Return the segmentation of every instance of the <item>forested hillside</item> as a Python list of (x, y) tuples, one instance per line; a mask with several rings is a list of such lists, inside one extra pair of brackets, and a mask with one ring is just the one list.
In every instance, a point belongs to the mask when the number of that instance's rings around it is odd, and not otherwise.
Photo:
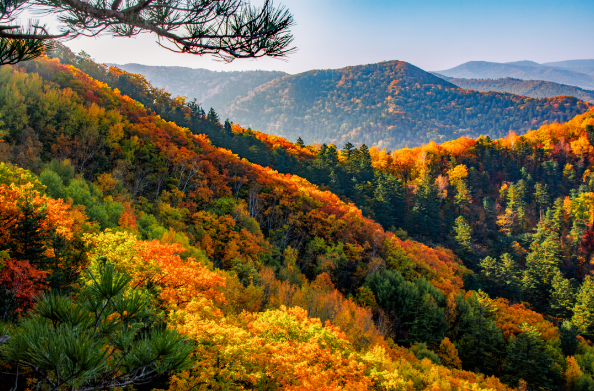
[(523, 80), (511, 78), (491, 79), (469, 79), (448, 77), (437, 74), (439, 76), (461, 88), (479, 91), (490, 91), (503, 92), (535, 98), (546, 98), (562, 96), (572, 96), (585, 102), (594, 103), (594, 91), (586, 90), (576, 87), (550, 82), (539, 80)]
[(512, 63), (500, 63), (481, 61), (471, 61), (447, 70), (436, 71), (436, 73), (450, 77), (472, 79), (497, 79), (510, 77), (525, 80), (541, 80), (579, 87), (585, 89), (594, 90), (594, 68), (590, 59), (582, 63), (578, 63), (569, 61), (556, 63), (540, 64), (530, 61), (523, 61)]
[[(475, 310), (482, 308), (481, 297), (463, 292), (464, 276), (470, 272), (450, 252), (399, 239), (329, 192), (323, 192), (299, 177), (281, 174), (238, 158), (228, 150), (214, 148), (206, 138), (164, 120), (139, 103), (76, 70), (53, 61), (41, 60), (24, 64), (25, 71), (8, 67), (0, 68), (0, 97), (3, 119), (0, 174), (2, 257), (2, 330), (1, 357), (7, 384), (36, 382), (49, 388), (96, 389), (148, 382), (152, 388), (189, 389), (433, 389), (436, 384), (454, 390), (507, 389), (498, 379), (463, 370), (453, 335), (447, 339), (446, 306), (469, 305), (466, 317), (450, 319), (464, 328)], [(410, 309), (392, 314), (393, 294), (380, 293), (384, 289), (399, 290), (400, 299), (410, 300)], [(182, 106), (183, 114), (222, 132), (223, 126)], [(465, 369), (476, 369), (469, 359)]]
[[(141, 77), (95, 64), (88, 59), (62, 52), (61, 57), (103, 80), (95, 80), (73, 67), (45, 59), (0, 69), (0, 201), (2, 335), (0, 353), (6, 382), (24, 384), (33, 378), (54, 388), (95, 389), (126, 385), (135, 377), (151, 388), (177, 390), (222, 389), (493, 390), (592, 389), (593, 283), (590, 276), (592, 218), (594, 115), (593, 110), (563, 124), (551, 124), (525, 136), (510, 134), (506, 139), (466, 139), (387, 153), (376, 148), (325, 145), (310, 147), (220, 121), (215, 113), (154, 88)], [(322, 187), (295, 175), (298, 171)], [(268, 165), (255, 164), (234, 154)]]
[(213, 108), (218, 111), (224, 111), (227, 106), (237, 98), (245, 95), (261, 85), (273, 80), (286, 76), (285, 72), (271, 71), (230, 71), (216, 72), (205, 69), (197, 69), (182, 67), (150, 66), (137, 64), (116, 65), (125, 71), (145, 76), (155, 87), (162, 88), (171, 93), (178, 96), (186, 96), (190, 100), (196, 99), (201, 106), (208, 108)]
[(510, 130), (521, 132), (536, 128), (543, 124), (567, 120), (587, 110), (589, 104), (581, 102), (574, 98), (532, 99), (501, 93), (483, 93), (460, 89), (446, 81), (404, 62), (393, 61), (377, 64), (353, 67), (336, 70), (317, 70), (272, 81), (250, 93), (247, 97), (238, 99), (227, 111), (229, 117), (246, 126), (294, 140), (301, 136), (306, 143), (367, 144), (389, 149), (417, 146), (432, 140), (443, 141), (454, 139), (461, 136), (476, 137), (482, 134), (494, 137), (504, 137)]

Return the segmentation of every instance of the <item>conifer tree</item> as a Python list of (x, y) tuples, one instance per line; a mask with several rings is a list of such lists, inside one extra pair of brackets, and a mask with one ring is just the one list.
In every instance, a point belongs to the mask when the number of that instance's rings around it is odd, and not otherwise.
[(296, 144), (297, 145), (301, 147), (305, 147), (305, 144), (301, 137), (298, 137)]
[(521, 380), (527, 381), (529, 391), (530, 390), (550, 389), (553, 384), (553, 375), (551, 369), (552, 361), (547, 352), (543, 342), (538, 333), (534, 328), (526, 324), (522, 325), (522, 333), (508, 342), (504, 365), (505, 378), (507, 382), (513, 386), (518, 386)]
[(213, 123), (219, 123), (220, 120), (218, 115), (215, 110), (211, 107), (207, 115), (207, 120)]
[(559, 328), (559, 332), (562, 351), (565, 356), (570, 356), (574, 355), (578, 347), (578, 333), (576, 327), (569, 321), (564, 321)]
[(464, 369), (476, 371), (488, 374), (495, 374), (497, 367), (497, 358), (501, 351), (503, 344), (503, 336), (501, 331), (497, 326), (493, 316), (492, 310), (478, 300), (477, 294), (475, 293), (466, 298), (461, 294), (456, 297), (456, 304), (457, 318), (454, 323), (455, 325), (453, 329), (450, 333), (454, 340)]
[(589, 276), (586, 277), (577, 295), (576, 304), (573, 309), (573, 313), (572, 322), (576, 327), (579, 333), (584, 336), (590, 338), (594, 338), (594, 280)]
[(576, 293), (574, 286), (571, 281), (563, 277), (562, 273), (558, 270), (556, 270), (552, 283), (552, 289), (550, 301), (550, 314), (558, 318), (565, 319), (570, 319), (572, 315), (572, 311), (575, 304)]
[(98, 273), (89, 274), (89, 282), (75, 299), (52, 292), (41, 296), (32, 314), (10, 331), (9, 338), (0, 352), (4, 361), (13, 369), (17, 380), (23, 368), (30, 368), (37, 376), (39, 389), (58, 390), (63, 389), (92, 391), (143, 384), (169, 372), (186, 368), (192, 347), (181, 335), (158, 322), (154, 313), (150, 310), (147, 298), (137, 292), (126, 292), (130, 282), (130, 278), (115, 271), (114, 267), (106, 263), (99, 267)]
[[(131, 1), (95, 2), (50, 0), (34, 1), (1, 1), (0, 13), (0, 64), (13, 64), (41, 56), (54, 39), (94, 36), (105, 32), (120, 37), (131, 37), (144, 33), (154, 33), (163, 45), (176, 52), (200, 55), (212, 54), (227, 62), (231, 62), (235, 58), (284, 57), (295, 49), (290, 46), (293, 40), (290, 29), (293, 24), (293, 17), (284, 7), (276, 8), (268, 1), (260, 8), (253, 7), (249, 3), (237, 0), (224, 1), (216, 0), (174, 2), (169, 0), (159, 3), (136, 0)], [(32, 14), (43, 12), (54, 16), (60, 24), (60, 32), (52, 35), (46, 26), (33, 21), (27, 29), (23, 27), (18, 17), (24, 10)]]
[(532, 243), (530, 247), (530, 252), (526, 259), (526, 267), (523, 278), (523, 286), (528, 298), (538, 311), (545, 312), (549, 306), (549, 302), (553, 287), (552, 288), (553, 279), (559, 269), (561, 262), (561, 244), (559, 232), (562, 205), (557, 201), (555, 207), (547, 212), (546, 218), (540, 221)]
[(456, 219), (455, 224), (453, 229), (455, 233), (455, 238), (461, 251), (466, 252), (472, 252), (472, 230), (470, 226), (466, 221), (463, 216), (460, 216)]

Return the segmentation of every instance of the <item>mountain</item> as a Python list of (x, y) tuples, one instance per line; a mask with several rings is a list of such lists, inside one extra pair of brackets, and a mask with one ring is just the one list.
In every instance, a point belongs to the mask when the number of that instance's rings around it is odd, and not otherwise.
[[(48, 388), (65, 379), (75, 388), (99, 389), (98, 381), (120, 386), (132, 376), (144, 376), (144, 388), (186, 391), (206, 389), (443, 390), (509, 391), (513, 390), (594, 389), (592, 364), (594, 332), (593, 231), (594, 202), (594, 108), (563, 123), (548, 124), (523, 136), (512, 133), (501, 139), (462, 137), (448, 142), (386, 152), (374, 147), (307, 146), (218, 121), (216, 117), (147, 83), (144, 78), (114, 67), (109, 69), (71, 53), (63, 57), (69, 65), (43, 59), (0, 68), (0, 223), (1, 382), (14, 385), (14, 373)], [(238, 156), (235, 148), (249, 143), (252, 156), (269, 159), (290, 172), (280, 172)], [(306, 170), (329, 186), (319, 187), (292, 173), (291, 159), (313, 163)], [(326, 188), (351, 181), (354, 203), (348, 203)], [(381, 221), (372, 221), (358, 205), (381, 212)], [(97, 81), (77, 67), (98, 76)], [(206, 135), (216, 135), (217, 145)]]
[[(471, 79), (486, 79), (513, 78), (525, 80), (540, 80), (575, 86), (586, 89), (594, 89), (594, 68), (589, 68), (592, 60), (582, 60), (577, 62), (571, 61), (550, 64), (558, 64), (554, 67), (547, 64), (540, 64), (529, 61), (522, 61), (514, 63), (500, 63), (480, 61), (473, 61), (465, 63), (450, 69), (436, 72), (435, 73), (449, 77)], [(581, 68), (573, 67), (573, 65), (581, 65)]]
[(230, 102), (238, 97), (246, 94), (255, 88), (272, 80), (285, 76), (285, 72), (273, 71), (248, 71), (216, 72), (204, 69), (198, 69), (183, 67), (151, 66), (130, 63), (132, 64), (116, 65), (127, 72), (143, 74), (155, 87), (163, 88), (174, 95), (185, 96), (191, 100), (195, 98), (199, 104), (207, 109), (211, 107), (218, 111), (222, 109)]
[(544, 66), (573, 69), (574, 68), (594, 68), (594, 59), (586, 59), (584, 60), (569, 60), (565, 61), (553, 62), (543, 63), (542, 65)]
[(535, 98), (547, 98), (561, 96), (572, 96), (585, 102), (594, 103), (594, 91), (586, 90), (577, 87), (539, 80), (523, 80), (511, 78), (495, 79), (465, 79), (442, 76), (441, 77), (461, 88), (479, 91), (490, 91), (503, 92)]
[(405, 62), (391, 61), (377, 64), (357, 66), (333, 70), (316, 70), (275, 80), (261, 86), (232, 103), (224, 114), (245, 126), (295, 140), (300, 136), (308, 143), (333, 143), (340, 146), (348, 141), (359, 144), (364, 143), (390, 149), (420, 145), (432, 140), (441, 141), (453, 139), (463, 135), (474, 137), (482, 134), (497, 137), (505, 136), (509, 131), (524, 132), (547, 123), (564, 121), (588, 109), (589, 105), (574, 98), (530, 99), (509, 94), (492, 92), (484, 93), (461, 89), (446, 81)]
[[(47, 384), (65, 374), (67, 380), (94, 387), (97, 379), (87, 373), (101, 373), (100, 382), (134, 375), (152, 364), (159, 368), (147, 372), (157, 378), (146, 387), (175, 390), (216, 389), (362, 389), (442, 389), (512, 390), (497, 379), (470, 372), (476, 367), (471, 357), (482, 349), (490, 355), (490, 348), (474, 347), (476, 339), (446, 338), (446, 305), (456, 305), (457, 313), (449, 319), (461, 334), (474, 323), (487, 322), (478, 293), (464, 291), (464, 276), (471, 274), (450, 251), (400, 239), (363, 215), (360, 210), (297, 176), (286, 175), (237, 157), (231, 151), (213, 146), (204, 133), (207, 128), (225, 131), (224, 126), (130, 74), (75, 58), (76, 63), (93, 70), (117, 89), (92, 78), (74, 67), (43, 59), (0, 69), (0, 113), (4, 122), (0, 147), (0, 232), (1, 244), (0, 291), (4, 320), (11, 324), (2, 328), (2, 381), (14, 380), (8, 374), (49, 373)], [(196, 125), (196, 134), (163, 118), (122, 92), (125, 88), (132, 95), (158, 97), (160, 107), (170, 106), (169, 113), (178, 111)], [(518, 310), (529, 324), (549, 326), (540, 317)], [(489, 318), (489, 334), (501, 340), (502, 330)], [(60, 367), (46, 364), (49, 356), (67, 363)], [(508, 315), (505, 324), (520, 327), (516, 317)], [(454, 344), (460, 344), (465, 372)], [(511, 308), (504, 302), (497, 302), (504, 312)], [(84, 361), (85, 374), (75, 366)]]

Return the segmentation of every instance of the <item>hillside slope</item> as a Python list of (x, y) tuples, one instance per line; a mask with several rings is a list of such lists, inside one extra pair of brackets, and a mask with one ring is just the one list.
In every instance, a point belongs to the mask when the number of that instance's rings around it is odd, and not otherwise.
[(248, 71), (216, 72), (205, 69), (196, 69), (184, 67), (152, 66), (131, 63), (133, 64), (116, 65), (121, 69), (129, 72), (143, 74), (155, 87), (163, 88), (174, 95), (185, 96), (190, 100), (196, 99), (199, 104), (207, 109), (212, 108), (218, 111), (223, 109), (236, 98), (244, 95), (255, 88), (272, 80), (286, 76), (286, 73), (277, 71)]
[[(593, 340), (590, 281), (592, 197), (594, 111), (519, 137), (512, 134), (504, 140), (468, 139), (398, 151), (389, 156), (375, 148), (317, 149), (291, 145), (284, 140), (228, 126), (149, 85), (142, 78), (74, 59), (112, 83), (119, 84), (166, 114), (187, 121), (197, 133), (232, 133), (246, 139), (261, 137), (274, 153), (280, 150), (331, 167), (334, 174), (340, 166), (362, 178), (354, 189), (365, 197), (369, 187), (384, 215), (405, 213), (415, 235), (456, 241), (456, 254), (480, 273), (470, 273), (449, 250), (395, 237), (350, 204), (296, 176), (282, 174), (238, 158), (228, 150), (214, 147), (207, 138), (163, 119), (151, 109), (73, 68), (46, 59), (0, 70), (1, 161), (9, 161), (40, 175), (0, 163), (0, 221), (27, 220), (26, 228), (40, 223), (42, 230), (31, 229), (34, 238), (0, 229), (3, 261), (15, 255), (0, 267), (0, 286), (12, 290), (11, 270), (29, 254), (33, 259), (43, 272), (90, 263), (94, 267), (108, 259), (131, 276), (136, 287), (145, 290), (169, 322), (193, 342), (192, 368), (172, 378), (169, 390), (283, 388), (287, 389), (436, 390), (505, 390), (494, 374), (513, 387), (530, 390), (561, 388), (568, 383), (576, 390), (592, 390), (592, 347), (577, 337), (576, 326), (583, 337)], [(46, 287), (37, 283), (29, 298)], [(53, 248), (41, 254), (42, 241)], [(31, 191), (38, 211), (31, 212)], [(473, 290), (486, 289), (492, 297)]]
[(464, 135), (470, 136), (487, 135), (500, 138), (510, 131), (523, 132), (536, 128), (543, 124), (567, 120), (588, 109), (589, 105), (574, 98), (563, 98), (536, 100), (502, 93), (482, 93), (460, 89), (450, 83), (405, 62), (392, 61), (376, 64), (359, 66), (333, 70), (316, 70), (275, 80), (260, 87), (233, 103), (225, 115), (247, 126), (294, 140), (301, 136), (306, 143), (334, 143), (339, 146), (348, 141), (359, 144), (364, 143), (390, 149), (408, 146), (417, 146), (432, 140), (445, 141)]
[(461, 88), (479, 91), (488, 91), (503, 92), (535, 98), (546, 98), (562, 96), (572, 96), (585, 102), (594, 103), (594, 91), (581, 89), (582, 88), (539, 80), (524, 80), (511, 78), (493, 79), (469, 79), (449, 77), (435, 74), (454, 84)]
[(594, 78), (591, 74), (594, 69), (584, 68), (585, 73), (580, 72), (579, 68), (565, 68), (548, 66), (541, 64), (531, 62), (523, 61), (515, 63), (500, 63), (481, 61), (471, 61), (447, 70), (437, 71), (436, 73), (450, 77), (472, 79), (486, 79), (513, 78), (525, 80), (540, 80), (575, 86), (586, 89), (594, 89)]

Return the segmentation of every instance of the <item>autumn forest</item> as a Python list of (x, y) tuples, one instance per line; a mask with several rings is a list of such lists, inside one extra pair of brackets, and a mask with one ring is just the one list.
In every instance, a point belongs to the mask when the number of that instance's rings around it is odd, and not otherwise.
[[(0, 67), (0, 390), (79, 391), (118, 389), (186, 391), (209, 390), (587, 391), (594, 389), (594, 107), (574, 97), (535, 99), (508, 94), (463, 90), (403, 61), (276, 78), (244, 101), (237, 101), (227, 110), (238, 117), (222, 118), (216, 110), (152, 85), (145, 76), (95, 62), (84, 52), (76, 54), (57, 42), (33, 57)], [(385, 86), (385, 95), (363, 94), (364, 84)], [(300, 136), (295, 143), (272, 132), (280, 122), (289, 136)], [(384, 126), (396, 120), (399, 132), (388, 134)], [(339, 133), (342, 123), (350, 123), (357, 131)], [(363, 93), (355, 109), (341, 110)], [(288, 99), (295, 90), (300, 102)], [(259, 120), (260, 127), (244, 125)]]

